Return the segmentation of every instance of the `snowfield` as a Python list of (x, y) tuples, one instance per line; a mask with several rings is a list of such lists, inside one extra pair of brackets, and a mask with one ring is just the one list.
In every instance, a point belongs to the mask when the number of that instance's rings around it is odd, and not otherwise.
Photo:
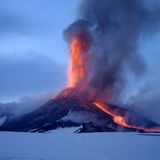
[(75, 129), (62, 129), (54, 131), (47, 133), (24, 133), (4, 132), (0, 132), (0, 160), (160, 160), (160, 134), (152, 135), (151, 134), (147, 135), (140, 134), (136, 133), (102, 133), (74, 134), (73, 131)]

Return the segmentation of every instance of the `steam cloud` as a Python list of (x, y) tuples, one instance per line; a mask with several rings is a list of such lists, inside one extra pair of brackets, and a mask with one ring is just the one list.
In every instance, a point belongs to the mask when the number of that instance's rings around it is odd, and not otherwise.
[(154, 27), (159, 25), (158, 17), (160, 12), (156, 10), (151, 9), (146, 5), (145, 1), (139, 0), (101, 0), (100, 2), (96, 0), (83, 0), (80, 9), (80, 13), (78, 19), (65, 30), (65, 35), (67, 38), (71, 38), (80, 33), (87, 33), (86, 36), (88, 37), (89, 45), (89, 51), (87, 51), (89, 56), (88, 64), (89, 82), (88, 84), (90, 89), (94, 92), (94, 98), (105, 98), (110, 102), (116, 99), (121, 93), (124, 90), (127, 83), (127, 76), (129, 72), (136, 76), (140, 76), (144, 73), (146, 68), (145, 63), (141, 55), (138, 51), (139, 39), (142, 34), (147, 33), (151, 33), (150, 31), (158, 29)]

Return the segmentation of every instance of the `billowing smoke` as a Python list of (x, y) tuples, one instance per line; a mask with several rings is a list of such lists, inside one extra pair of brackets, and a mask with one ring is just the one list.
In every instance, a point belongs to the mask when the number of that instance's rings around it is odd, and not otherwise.
[(146, 69), (145, 63), (142, 56), (138, 51), (140, 37), (145, 33), (153, 33), (149, 31), (157, 29), (158, 24), (159, 11), (153, 10), (153, 8), (149, 8), (145, 1), (139, 0), (103, 0), (99, 1), (95, 0), (84, 0), (80, 7), (80, 12), (78, 19), (65, 30), (65, 34), (67, 39), (71, 39), (78, 34), (85, 33), (89, 42), (89, 50), (85, 52), (87, 52), (89, 60), (87, 60), (88, 64), (88, 78), (89, 78), (87, 90), (91, 89), (94, 94), (94, 98), (98, 99), (103, 98), (107, 99), (110, 102), (117, 99), (125, 88), (127, 84), (127, 77), (128, 73), (133, 75), (137, 77), (142, 76)]

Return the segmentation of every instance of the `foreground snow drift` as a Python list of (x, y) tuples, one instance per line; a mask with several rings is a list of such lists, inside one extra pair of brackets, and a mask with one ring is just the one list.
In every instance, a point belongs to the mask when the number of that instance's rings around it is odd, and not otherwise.
[(50, 133), (41, 134), (37, 133), (24, 133), (0, 132), (0, 160), (160, 160), (160, 138), (160, 134), (155, 136), (156, 135), (142, 135), (134, 133), (100, 133), (78, 134), (73, 134), (72, 131), (74, 130), (70, 130), (64, 129), (66, 130), (61, 130)]

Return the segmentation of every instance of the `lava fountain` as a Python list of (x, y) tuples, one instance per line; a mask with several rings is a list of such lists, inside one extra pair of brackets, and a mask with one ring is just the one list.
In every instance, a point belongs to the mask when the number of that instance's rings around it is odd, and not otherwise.
[[(86, 79), (86, 71), (87, 73), (86, 66), (85, 53), (86, 49), (86, 45), (84, 41), (83, 41), (81, 37), (75, 37), (71, 40), (70, 53), (69, 68), (68, 83), (68, 87), (72, 87), (73, 88), (79, 85), (84, 86), (85, 84), (84, 79)], [(82, 84), (79, 83), (81, 82)]]

